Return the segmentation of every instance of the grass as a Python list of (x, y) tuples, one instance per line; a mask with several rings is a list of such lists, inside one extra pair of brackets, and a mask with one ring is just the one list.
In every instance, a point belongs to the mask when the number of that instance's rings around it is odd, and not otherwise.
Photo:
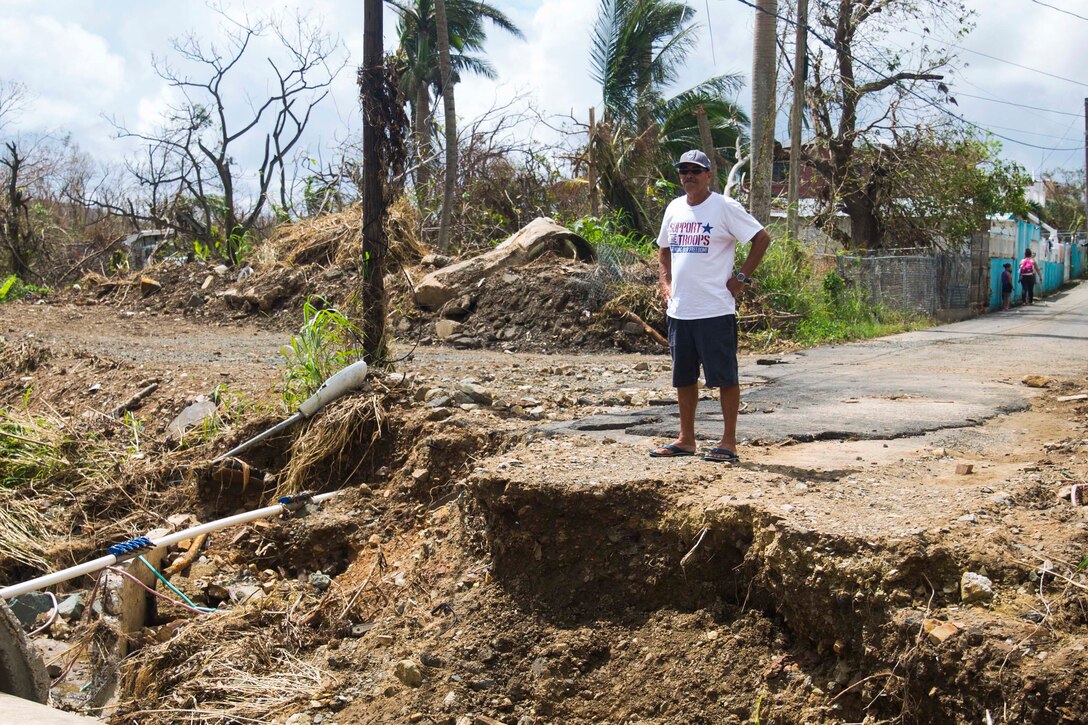
[(285, 409), (291, 411), (313, 394), (328, 377), (338, 370), (362, 357), (359, 329), (342, 313), (331, 307), (320, 297), (307, 298), (303, 306), (303, 323), (298, 332), (282, 351), (287, 363), (282, 396)]

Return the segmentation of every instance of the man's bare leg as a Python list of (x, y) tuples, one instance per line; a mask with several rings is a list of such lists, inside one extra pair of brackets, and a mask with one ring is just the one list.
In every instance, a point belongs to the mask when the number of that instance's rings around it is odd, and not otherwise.
[(680, 434), (674, 445), (684, 449), (694, 451), (698, 447), (695, 435), (695, 419), (699, 393), (699, 385), (696, 383), (689, 386), (677, 388), (677, 397), (679, 406)]
[[(720, 388), (720, 401), (724, 424), (723, 435), (717, 447), (736, 453), (737, 449), (736, 435), (740, 401), (740, 385), (733, 385)], [(681, 407), (681, 418), (683, 413)]]

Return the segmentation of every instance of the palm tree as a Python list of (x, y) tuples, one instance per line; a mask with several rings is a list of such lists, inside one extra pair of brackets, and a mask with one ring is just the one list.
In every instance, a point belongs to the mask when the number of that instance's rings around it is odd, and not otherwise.
[[(442, 88), (439, 64), (437, 20), (433, 0), (386, 0), (399, 16), (398, 25), (401, 89), (411, 109), (417, 157), (416, 187), (421, 190), (427, 186), (431, 153), (432, 93), (440, 93)], [(451, 81), (455, 85), (466, 72), (494, 79), (497, 75), (493, 66), (479, 55), (486, 40), (485, 22), (505, 31), (520, 39), (524, 38), (523, 32), (503, 13), (483, 0), (448, 0), (445, 4), (450, 49)]]
[(730, 159), (747, 119), (730, 97), (735, 95), (742, 83), (738, 75), (720, 75), (669, 98), (663, 91), (675, 81), (697, 39), (694, 12), (681, 0), (601, 0), (590, 56), (595, 79), (601, 84), (604, 102), (602, 132), (594, 141), (599, 161), (601, 184), (613, 207), (623, 211), (633, 229), (650, 236), (655, 222), (646, 191), (655, 179), (668, 174), (671, 161), (684, 150), (701, 146), (696, 112), (701, 107), (707, 113), (714, 149), (721, 158)]

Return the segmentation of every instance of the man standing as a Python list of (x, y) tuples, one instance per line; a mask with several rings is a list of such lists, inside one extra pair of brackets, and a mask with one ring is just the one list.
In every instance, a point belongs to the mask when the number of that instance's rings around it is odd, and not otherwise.
[[(693, 150), (683, 153), (676, 165), (685, 195), (672, 201), (666, 209), (659, 237), (659, 291), (667, 305), (669, 340), (673, 366), (673, 384), (677, 389), (680, 419), (680, 435), (674, 442), (650, 451), (650, 457), (692, 456), (696, 453), (695, 422), (700, 364), (703, 369), (706, 386), (719, 388), (724, 430), (719, 443), (702, 457), (706, 460), (730, 464), (737, 462), (736, 427), (740, 401), (737, 353), (736, 299), (740, 297), (772, 240), (764, 229), (738, 202), (710, 190), (711, 176), (709, 159), (702, 151)], [(751, 248), (740, 271), (733, 273), (736, 244), (751, 240)]]

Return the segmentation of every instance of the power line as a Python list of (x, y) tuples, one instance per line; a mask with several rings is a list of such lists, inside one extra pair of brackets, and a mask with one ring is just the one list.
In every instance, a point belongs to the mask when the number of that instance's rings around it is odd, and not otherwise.
[[(1084, 87), (1088, 87), (1088, 83), (1050, 73), (1049, 72), (1027, 66), (978, 51), (954, 44), (942, 41), (946, 46), (987, 58), (1002, 63), (1026, 70), (1056, 79), (1068, 82)], [(934, 38), (918, 32), (906, 29), (900, 29), (904, 32), (928, 40), (933, 40)]]
[[(899, 80), (894, 83), (906, 93), (915, 97), (938, 111), (971, 127), (987, 133), (997, 138), (1026, 147), (1055, 152), (1068, 152), (1084, 150), (1084, 146), (1071, 148), (1058, 148), (1043, 146), (1005, 136), (981, 125), (968, 120), (961, 115), (956, 114), (910, 88), (904, 85)], [(805, 31), (836, 52), (843, 52), (856, 63), (861, 65), (878, 76), (887, 79), (882, 73), (866, 61), (839, 49), (837, 44), (822, 37), (812, 29), (811, 25), (805, 25)], [(747, 0), (736, 0), (742, 4), (772, 16), (790, 25), (797, 26), (795, 21), (760, 7)], [(1054, 77), (1088, 87), (1088, 84), (1055, 76)], [(966, 49), (960, 48), (968, 52), (976, 52)], [(1041, 71), (1035, 71), (1048, 75), (1052, 75)], [(952, 47), (960, 47), (948, 43)]]
[(1088, 21), (1088, 17), (1082, 16), (1067, 10), (1042, 2), (1039, 0), (1032, 0), (1034, 3), (1057, 11), (1080, 19)]
[(1057, 114), (1079, 118), (1083, 118), (1083, 114), (1060, 111), (1053, 109), (1049, 109), (1008, 101), (965, 93), (957, 92), (954, 97), (964, 97), (1023, 108), (1038, 111)]

